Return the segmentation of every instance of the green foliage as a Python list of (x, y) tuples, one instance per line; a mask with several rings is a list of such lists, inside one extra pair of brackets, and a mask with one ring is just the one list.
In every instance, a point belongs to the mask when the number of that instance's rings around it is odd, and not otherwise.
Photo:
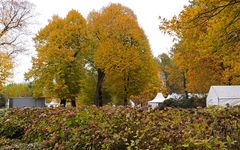
[[(80, 105), (90, 105), (94, 103), (96, 87), (97, 77), (96, 72), (92, 70), (87, 70), (83, 76), (82, 74), (82, 79), (80, 81), (80, 92), (77, 98), (77, 103)], [(110, 96), (108, 92), (107, 92), (104, 87), (103, 92), (103, 104), (107, 104), (108, 103), (112, 100), (113, 100), (113, 97)]]
[(30, 85), (25, 83), (14, 83), (10, 84), (5, 87), (4, 88), (4, 92), (3, 92), (5, 96), (9, 98), (10, 97), (31, 97), (32, 95), (32, 90)]
[[(184, 78), (183, 74), (175, 64), (174, 59), (174, 52), (172, 56), (169, 56), (165, 53), (163, 53), (156, 58), (155, 59), (159, 66), (161, 73), (161, 78), (164, 84), (165, 89), (162, 89), (162, 92), (167, 94), (176, 93), (183, 94), (184, 92)], [(165, 90), (167, 91), (164, 91)]]
[(163, 53), (159, 55), (156, 59), (156, 60), (159, 65), (160, 69), (167, 79), (168, 76), (170, 74), (166, 71), (167, 67), (171, 67), (173, 64), (172, 59), (167, 55), (169, 54)]
[(5, 106), (6, 102), (6, 97), (2, 94), (0, 94), (0, 108)]
[(4, 110), (0, 116), (2, 117), (0, 118), (1, 124), (0, 132), (1, 136), (3, 136), (9, 138), (20, 138), (22, 137), (24, 132), (23, 132), (25, 127), (24, 120), (18, 118), (18, 116), (7, 117), (5, 116), (10, 115), (5, 111)]
[(78, 97), (77, 98), (77, 103), (80, 104), (86, 105), (93, 104), (95, 96), (93, 93), (95, 93), (96, 87), (96, 82), (97, 78), (95, 74), (93, 73), (95, 72), (86, 71), (83, 77), (80, 81), (80, 92)]
[(202, 107), (206, 107), (206, 97), (202, 98), (192, 97), (193, 98), (185, 99), (187, 98), (175, 99), (168, 99), (163, 102), (160, 107), (162, 109), (166, 107), (170, 107), (183, 108), (193, 108)]
[[(50, 149), (190, 149), (238, 149), (240, 146), (239, 136), (240, 122), (240, 107), (219, 108), (219, 107), (205, 109), (201, 108), (195, 109), (180, 109), (166, 108), (163, 110), (149, 110), (149, 108), (142, 108), (114, 107), (106, 106), (101, 108), (91, 107), (83, 107), (75, 109), (52, 108), (48, 109), (44, 108), (36, 109), (29, 108), (17, 109), (11, 109), (0, 113), (0, 140), (7, 136), (11, 141), (20, 136), (21, 143), (33, 143), (39, 147), (36, 148), (41, 149), (45, 148)], [(11, 128), (10, 134), (7, 132)], [(12, 147), (11, 142), (8, 143)]]

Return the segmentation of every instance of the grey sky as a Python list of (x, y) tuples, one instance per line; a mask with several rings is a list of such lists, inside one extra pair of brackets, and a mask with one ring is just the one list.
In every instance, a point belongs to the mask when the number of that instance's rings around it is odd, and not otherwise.
[[(38, 14), (35, 19), (37, 21), (37, 25), (32, 28), (32, 32), (35, 34), (48, 23), (48, 20), (54, 15), (58, 15), (63, 17), (72, 9), (76, 9), (86, 18), (89, 12), (94, 9), (98, 10), (110, 3), (119, 3), (132, 9), (137, 16), (139, 24), (143, 29), (149, 40), (150, 45), (154, 56), (156, 56), (164, 52), (168, 52), (173, 44), (172, 39), (167, 35), (165, 35), (159, 31), (159, 16), (170, 19), (172, 17), (180, 13), (184, 6), (188, 4), (188, 0), (67, 0), (28, 0), (35, 4), (35, 12)], [(34, 49), (33, 44), (29, 44), (32, 52), (29, 56), (20, 56), (17, 58), (17, 62), (12, 81), (17, 82), (24, 82), (24, 74), (31, 66), (31, 58), (34, 54)]]

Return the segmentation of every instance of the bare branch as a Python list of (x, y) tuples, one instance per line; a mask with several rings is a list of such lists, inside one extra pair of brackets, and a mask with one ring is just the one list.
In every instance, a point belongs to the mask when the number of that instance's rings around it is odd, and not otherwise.
[(24, 35), (27, 34), (26, 30), (29, 23), (29, 22), (33, 16), (32, 10), (33, 6), (32, 4), (25, 0), (1, 0), (0, 3), (0, 47), (2, 51), (4, 51), (9, 54), (13, 54), (21, 52), (23, 52), (23, 48), (22, 45), (24, 45), (23, 38), (24, 40)]

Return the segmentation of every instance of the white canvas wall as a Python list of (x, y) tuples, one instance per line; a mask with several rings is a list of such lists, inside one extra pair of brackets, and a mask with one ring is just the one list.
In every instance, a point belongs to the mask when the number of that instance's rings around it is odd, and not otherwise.
[(207, 107), (214, 105), (225, 106), (228, 104), (231, 106), (240, 105), (240, 86), (212, 86), (209, 91), (206, 102), (207, 103)]
[(237, 98), (233, 99), (228, 99), (230, 98), (226, 99), (220, 99), (219, 102), (219, 106), (226, 106), (228, 103), (231, 107), (232, 106), (240, 105), (240, 98), (236, 99)]

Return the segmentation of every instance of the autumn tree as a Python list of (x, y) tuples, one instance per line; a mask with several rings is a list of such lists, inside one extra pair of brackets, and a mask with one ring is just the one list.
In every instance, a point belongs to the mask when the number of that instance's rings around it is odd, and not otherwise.
[(218, 84), (239, 84), (239, 56), (239, 33), (238, 35), (239, 27), (239, 20), (240, 4), (238, 1), (232, 0), (227, 1), (221, 0), (206, 1), (202, 0), (191, 0), (189, 6), (185, 7), (185, 8), (178, 17), (174, 17), (170, 20), (163, 19), (160, 28), (164, 32), (175, 36), (178, 41), (176, 45), (173, 48), (173, 52), (177, 67), (184, 73), (187, 82), (186, 89), (191, 92), (206, 93), (211, 85)]
[[(155, 58), (159, 66), (161, 74), (161, 78), (164, 83), (163, 84), (163, 94), (165, 94), (167, 96), (169, 94), (175, 93), (182, 94), (184, 93), (185, 81), (184, 75), (179, 69), (176, 65), (175, 62), (174, 55), (171, 54), (170, 57), (168, 54), (164, 53), (162, 53), (156, 58)], [(164, 90), (166, 90), (166, 93), (164, 93)], [(186, 93), (185, 94), (187, 97)]]
[(1, 0), (0, 3), (0, 51), (5, 53), (12, 54), (22, 52), (26, 50), (24, 46), (24, 40), (25, 36), (28, 32), (27, 31), (27, 27), (30, 23), (33, 16), (33, 5), (27, 1), (25, 0)]
[(162, 93), (163, 89), (163, 88), (160, 81), (161, 77), (160, 78), (160, 74), (159, 72), (159, 76), (155, 76), (151, 78), (151, 80), (140, 90), (142, 91), (134, 95), (131, 95), (130, 98), (135, 104), (140, 104), (141, 106), (146, 105), (148, 105), (148, 101), (154, 99), (152, 98), (156, 97), (157, 94), (160, 90)]
[(25, 51), (24, 44), (24, 35), (28, 33), (27, 31), (27, 27), (29, 24), (32, 17), (32, 9), (33, 5), (27, 1), (25, 0), (1, 0), (0, 3), (0, 90), (1, 92), (3, 86), (12, 73), (13, 63), (13, 54), (16, 54)]
[(101, 90), (103, 86), (103, 82), (105, 81), (106, 90), (110, 92), (112, 96), (116, 96), (123, 100), (123, 104), (127, 105), (129, 97), (136, 94), (141, 92), (145, 86), (149, 83), (153, 76), (157, 76), (157, 68), (150, 50), (150, 47), (147, 39), (143, 31), (139, 26), (135, 15), (132, 10), (119, 4), (110, 4), (109, 6), (104, 8), (99, 12), (92, 12), (89, 17), (89, 23), (91, 31), (91, 36), (95, 42), (93, 48), (94, 53), (93, 56), (94, 64), (97, 69), (98, 75), (98, 79), (96, 91), (96, 96), (95, 103), (98, 107), (102, 105), (101, 94)]
[(32, 90), (30, 84), (22, 83), (14, 83), (10, 84), (4, 87), (3, 93), (5, 97), (9, 98), (10, 97), (31, 97), (32, 95)]
[(159, 65), (161, 71), (164, 75), (163, 74), (164, 78), (168, 78), (169, 74), (166, 70), (167, 68), (172, 66), (173, 64), (172, 60), (168, 54), (164, 53), (161, 54), (156, 58), (157, 62)]
[(77, 98), (77, 103), (81, 105), (88, 105), (93, 104), (95, 97), (94, 92), (95, 94), (97, 79), (97, 75), (95, 71), (96, 70), (92, 70), (88, 69), (90, 70), (86, 70), (82, 76), (80, 80), (80, 89), (79, 94)]
[(41, 94), (48, 97), (52, 97), (61, 98), (61, 103), (65, 106), (67, 98), (71, 100), (72, 106), (77, 106), (75, 101), (80, 89), (80, 84), (81, 74), (83, 74), (84, 65), (84, 61), (83, 57), (86, 52), (87, 43), (87, 24), (85, 20), (81, 15), (81, 14), (74, 10), (71, 10), (65, 18), (61, 18), (57, 16), (54, 16), (47, 26), (40, 30), (34, 39), (36, 45), (36, 49), (38, 53), (37, 57), (33, 58), (33, 66), (31, 70), (26, 74), (26, 79), (33, 79), (34, 90), (33, 91), (34, 95), (37, 96)]
[[(95, 94), (96, 90), (97, 78), (97, 73), (95, 69), (94, 68), (90, 69), (88, 68), (84, 73), (81, 78), (80, 83), (80, 90), (79, 94), (77, 98), (77, 103), (80, 105), (90, 105), (94, 104)], [(112, 99), (108, 91), (107, 92), (105, 88), (103, 88), (102, 95), (103, 101), (103, 105), (108, 103), (111, 102)]]
[(9, 77), (12, 75), (12, 70), (13, 66), (10, 56), (8, 54), (0, 52), (0, 92), (2, 92), (4, 85)]

